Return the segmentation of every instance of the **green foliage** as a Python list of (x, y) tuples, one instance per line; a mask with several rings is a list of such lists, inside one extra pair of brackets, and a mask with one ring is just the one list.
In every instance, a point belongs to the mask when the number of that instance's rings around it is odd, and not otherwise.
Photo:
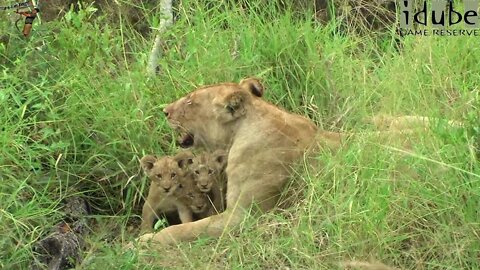
[[(295, 178), (306, 183), (303, 199), (292, 208), (246, 221), (239, 236), (226, 235), (219, 242), (202, 240), (164, 253), (160, 259), (171, 260), (176, 267), (187, 268), (203, 266), (237, 268), (336, 268), (339, 262), (376, 260), (405, 269), (479, 269), (480, 172), (477, 159), (480, 134), (479, 121), (480, 48), (475, 37), (406, 37), (399, 51), (393, 35), (356, 36), (339, 33), (335, 21), (322, 26), (311, 20), (313, 14), (295, 15), (291, 8), (268, 1), (251, 2), (243, 6), (227, 1), (216, 4), (186, 0), (176, 9), (176, 23), (165, 35), (164, 55), (161, 60), (162, 74), (151, 79), (144, 73), (152, 38), (145, 39), (123, 20), (123, 13), (116, 14), (117, 24), (92, 6), (69, 12), (61, 19), (35, 26), (31, 38), (25, 41), (7, 21), (0, 22), (2, 36), (8, 36), (8, 41), (0, 43), (0, 180), (0, 233), (0, 269), (26, 268), (30, 262), (32, 244), (51, 229), (60, 217), (62, 199), (79, 194), (86, 195), (95, 210), (93, 232), (89, 239), (83, 267), (89, 269), (121, 265), (125, 269), (162, 267), (162, 262), (146, 263), (135, 253), (121, 253), (121, 243), (135, 238), (135, 225), (148, 184), (141, 176), (137, 160), (146, 153), (166, 154), (175, 152), (173, 135), (162, 115), (162, 107), (200, 85), (228, 81), (238, 81), (247, 76), (262, 76), (267, 86), (266, 99), (288, 110), (308, 116), (325, 130), (360, 131), (369, 128), (361, 121), (375, 114), (410, 114), (463, 121), (467, 126), (454, 132), (440, 123), (421, 136), (410, 155), (367, 138), (354, 142), (335, 157), (319, 153), (324, 167), (320, 172), (311, 172), (307, 167), (301, 168)], [(146, 21), (156, 25), (159, 21), (158, 12), (145, 9)], [(135, 1), (117, 1), (124, 5), (138, 6)]]

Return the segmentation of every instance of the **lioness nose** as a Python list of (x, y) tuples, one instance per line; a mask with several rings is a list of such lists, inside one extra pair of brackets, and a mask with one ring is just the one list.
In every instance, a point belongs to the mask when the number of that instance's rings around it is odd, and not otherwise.
[(165, 192), (166, 192), (167, 194), (170, 189), (170, 187), (164, 187)]

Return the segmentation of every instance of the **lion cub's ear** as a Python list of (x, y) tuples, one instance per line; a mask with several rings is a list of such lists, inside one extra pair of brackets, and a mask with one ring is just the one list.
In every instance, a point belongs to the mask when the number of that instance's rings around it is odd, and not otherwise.
[(188, 169), (188, 167), (192, 165), (194, 157), (195, 157), (193, 153), (190, 151), (183, 151), (178, 153), (174, 156), (174, 160), (178, 163), (178, 166), (183, 170)]
[(262, 97), (264, 92), (264, 87), (259, 79), (255, 78), (248, 78), (241, 80), (239, 84), (240, 86), (241, 87), (246, 90), (253, 94), (253, 95), (258, 97)]
[(145, 155), (140, 161), (141, 166), (145, 173), (149, 174), (149, 173), (152, 169), (153, 168), (155, 163), (157, 160), (157, 158), (155, 156), (151, 155)]
[(227, 160), (228, 156), (227, 152), (223, 150), (217, 150), (212, 153), (212, 158), (215, 164), (217, 170), (222, 171), (224, 170), (227, 164)]

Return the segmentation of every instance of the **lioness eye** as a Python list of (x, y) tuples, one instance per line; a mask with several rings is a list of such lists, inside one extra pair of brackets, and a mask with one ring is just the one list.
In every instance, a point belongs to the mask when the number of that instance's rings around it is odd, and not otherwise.
[(157, 176), (156, 174), (157, 178), (160, 178), (161, 180), (162, 176), (161, 174), (157, 174)]
[(214, 171), (211, 169), (210, 168), (208, 172), (210, 175), (213, 174)]
[(192, 164), (193, 162), (193, 160), (192, 159), (188, 159), (187, 163), (188, 161), (188, 164)]
[(176, 176), (175, 172), (174, 174), (173, 172), (171, 175), (171, 178), (175, 178)]
[(198, 175), (199, 173), (199, 171), (198, 170), (193, 171), (196, 172), (194, 173)]

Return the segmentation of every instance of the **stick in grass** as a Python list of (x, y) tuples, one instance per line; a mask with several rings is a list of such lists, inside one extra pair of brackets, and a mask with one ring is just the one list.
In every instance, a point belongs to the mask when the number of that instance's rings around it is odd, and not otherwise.
[(172, 4), (172, 0), (160, 0), (160, 21), (157, 34), (155, 38), (155, 41), (150, 53), (147, 70), (148, 74), (153, 75), (157, 74), (158, 61), (161, 57), (162, 51), (161, 47), (163, 42), (162, 36), (165, 32), (173, 23)]

